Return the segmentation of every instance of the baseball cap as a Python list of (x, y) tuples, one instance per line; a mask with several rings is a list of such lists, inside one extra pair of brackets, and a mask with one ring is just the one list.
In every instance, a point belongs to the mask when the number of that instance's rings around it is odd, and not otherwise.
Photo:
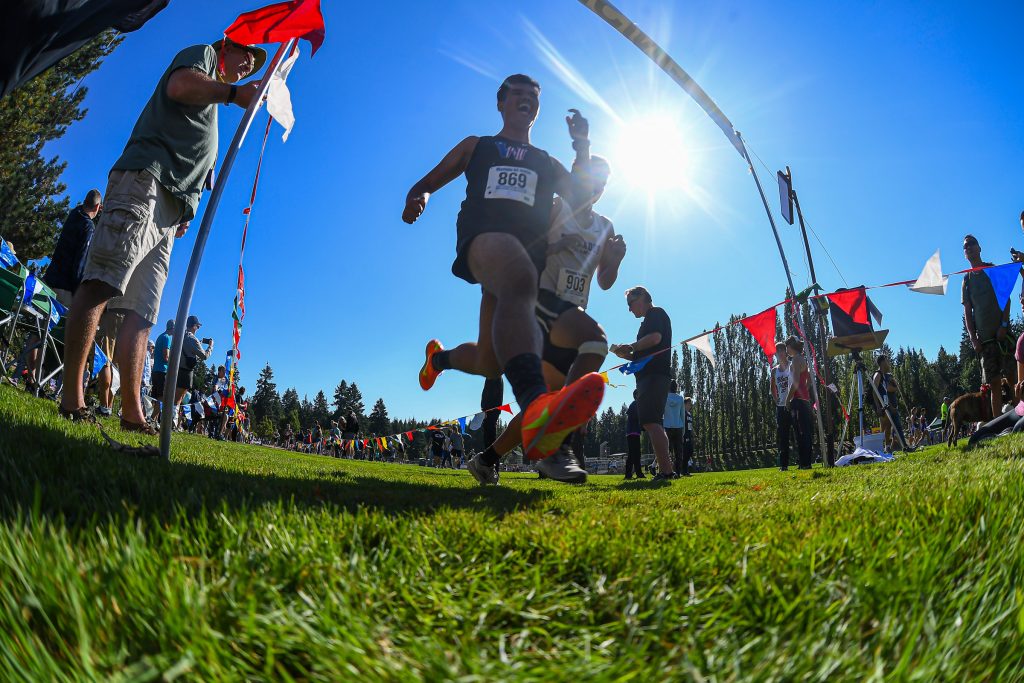
[(197, 316), (191, 314), (187, 319), (186, 327), (201, 326), (202, 324)]

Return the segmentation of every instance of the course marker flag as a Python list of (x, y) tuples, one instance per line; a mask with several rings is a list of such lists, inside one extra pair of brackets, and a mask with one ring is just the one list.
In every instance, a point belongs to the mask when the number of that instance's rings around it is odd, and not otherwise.
[(753, 316), (742, 319), (741, 323), (754, 337), (770, 361), (775, 354), (775, 338), (777, 318), (777, 310), (773, 307)]
[(686, 342), (686, 343), (701, 352), (715, 369), (716, 367), (716, 361), (711, 342), (712, 333), (708, 333)]
[(998, 305), (1000, 309), (1005, 308), (1008, 302), (1019, 273), (1021, 266), (1017, 263), (1011, 263), (988, 268), (984, 271), (991, 281), (996, 297)]
[(948, 280), (948, 276), (943, 275), (941, 267), (940, 251), (936, 249), (936, 252), (929, 258), (917, 280), (912, 284), (908, 286), (911, 291), (925, 294), (942, 295), (946, 294)]
[(578, 0), (585, 6), (614, 28), (643, 52), (674, 80), (678, 85), (690, 95), (705, 112), (720, 128), (737, 151), (746, 159), (742, 144), (731, 122), (717, 105), (686, 71), (681, 68), (659, 45), (610, 3), (605, 0)]
[(290, 0), (292, 1), (274, 4), (239, 15), (233, 24), (225, 30), (224, 35), (231, 40), (242, 45), (281, 43), (293, 38), (299, 38), (310, 41), (313, 56), (325, 40), (325, 26), (320, 7), (320, 0)]

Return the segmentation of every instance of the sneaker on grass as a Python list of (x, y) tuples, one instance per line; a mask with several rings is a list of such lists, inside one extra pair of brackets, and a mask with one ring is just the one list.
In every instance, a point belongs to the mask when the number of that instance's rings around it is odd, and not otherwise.
[(483, 486), (499, 484), (499, 474), (498, 467), (490, 465), (484, 462), (480, 454), (476, 454), (467, 464), (467, 468), (477, 481)]
[(598, 373), (590, 373), (558, 391), (546, 393), (535, 399), (523, 412), (522, 441), (525, 456), (531, 460), (539, 460), (547, 457), (559, 450), (568, 435), (589, 421), (597, 412), (604, 394), (604, 381)]
[(537, 467), (539, 472), (548, 478), (565, 483), (584, 483), (588, 477), (586, 471), (580, 468), (576, 460), (567, 452), (567, 448), (563, 446), (552, 455), (538, 462)]

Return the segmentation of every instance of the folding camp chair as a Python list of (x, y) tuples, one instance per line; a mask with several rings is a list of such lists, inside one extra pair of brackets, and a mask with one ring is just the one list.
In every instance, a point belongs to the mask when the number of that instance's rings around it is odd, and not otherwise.
[[(32, 380), (35, 385), (37, 396), (40, 387), (61, 372), (63, 365), (61, 357), (62, 343), (58, 347), (58, 339), (52, 333), (61, 321), (66, 310), (56, 299), (56, 293), (41, 281), (26, 273), (9, 315), (4, 320), (8, 326), (4, 356), (5, 368), (13, 341), (19, 329), (27, 334), (34, 334), (38, 341), (32, 344), (26, 344), (16, 366), (16, 373), (20, 374), (30, 353), (36, 349), (40, 349), (40, 357), (36, 367), (36, 372)], [(43, 370), (49, 349), (57, 360), (56, 367), (44, 379)]]

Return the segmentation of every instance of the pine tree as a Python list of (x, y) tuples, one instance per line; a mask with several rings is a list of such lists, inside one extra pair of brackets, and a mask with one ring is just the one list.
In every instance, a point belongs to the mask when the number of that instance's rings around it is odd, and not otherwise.
[(276, 388), (276, 384), (273, 380), (273, 371), (268, 362), (261, 371), (257, 380), (255, 392), (252, 396), (250, 408), (252, 422), (258, 424), (264, 417), (268, 417), (275, 422), (280, 421), (282, 413), (281, 400)]
[(349, 411), (354, 412), (362, 424), (364, 419), (365, 408), (362, 395), (356, 383), (352, 382), (349, 386), (346, 392), (346, 404)]
[(388, 412), (384, 402), (383, 398), (378, 398), (374, 405), (368, 419), (368, 423), (370, 431), (373, 435), (382, 436), (386, 436), (390, 434), (391, 430), (391, 422), (388, 416)]
[(314, 425), (313, 423), (314, 419), (313, 404), (308, 400), (308, 396), (304, 395), (299, 408), (299, 416), (301, 425), (303, 429), (311, 429)]
[[(105, 57), (111, 53), (123, 38), (108, 30), (78, 50), (0, 100), (0, 191), (5, 200), (4, 210), (0, 214), (0, 235), (13, 243), (22, 261), (41, 257), (51, 253), (61, 226), (68, 213), (69, 199), (64, 194), (67, 187), (59, 180), (67, 164), (56, 157), (47, 160), (42, 153), (47, 142), (61, 138), (71, 124), (83, 118), (87, 112), (80, 107), (88, 89), (76, 87), (81, 79), (98, 68)], [(96, 186), (102, 191), (107, 168), (97, 168)], [(89, 188), (76, 188), (82, 199)], [(130, 129), (122, 132), (126, 140)]]
[(312, 414), (314, 422), (318, 423), (324, 429), (328, 429), (331, 418), (330, 406), (327, 402), (324, 392), (320, 390), (315, 397), (312, 408)]
[(337, 386), (333, 395), (334, 417), (344, 419), (350, 411), (348, 404), (348, 384), (346, 380), (342, 379)]

